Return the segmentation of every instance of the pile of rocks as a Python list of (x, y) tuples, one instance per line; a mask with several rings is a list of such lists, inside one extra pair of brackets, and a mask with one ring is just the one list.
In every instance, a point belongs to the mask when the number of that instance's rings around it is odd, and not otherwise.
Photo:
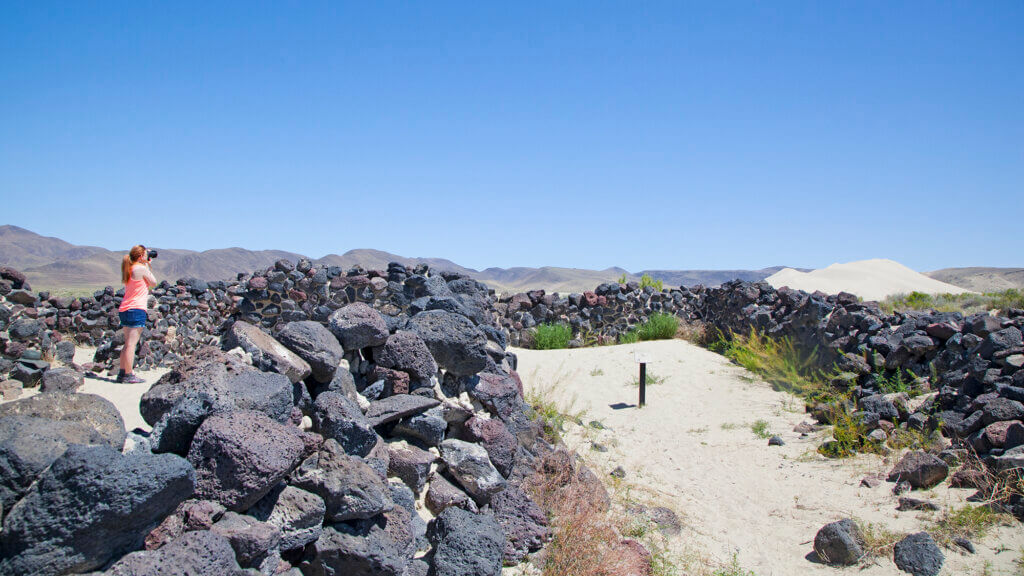
[[(387, 303), (372, 289), (377, 306), (394, 305), (389, 315), (360, 300), (339, 305), (325, 315), (315, 307), (307, 320), (281, 305), (281, 313), (260, 315), (239, 305), (239, 318), (224, 329), (217, 347), (203, 347), (187, 355), (143, 396), (139, 409), (153, 431), (126, 433), (119, 413), (104, 399), (54, 386), (31, 398), (0, 404), (0, 493), (3, 523), (0, 533), (0, 574), (65, 574), (104, 570), (104, 574), (156, 574), (170, 566), (189, 574), (495, 575), (541, 547), (549, 536), (545, 516), (522, 488), (540, 458), (552, 452), (524, 403), (514, 355), (506, 351), (504, 338), (482, 313), (487, 289), (465, 278), (407, 274), (397, 265), (391, 267)], [(274, 304), (275, 291), (258, 283), (240, 299), (261, 311)]]

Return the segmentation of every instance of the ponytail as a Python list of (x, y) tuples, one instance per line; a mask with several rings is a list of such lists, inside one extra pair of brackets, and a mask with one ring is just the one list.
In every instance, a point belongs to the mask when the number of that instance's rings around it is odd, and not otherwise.
[(132, 265), (145, 255), (146, 251), (145, 247), (141, 245), (135, 245), (130, 251), (130, 252), (123, 257), (121, 265), (122, 277), (122, 283), (127, 285), (131, 277), (131, 271)]
[(122, 281), (126, 286), (130, 279), (131, 267), (131, 261), (130, 257), (127, 253), (123, 258), (121, 263)]

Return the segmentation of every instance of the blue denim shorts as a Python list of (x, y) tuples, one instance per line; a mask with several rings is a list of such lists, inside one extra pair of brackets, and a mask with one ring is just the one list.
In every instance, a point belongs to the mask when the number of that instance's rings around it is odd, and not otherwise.
[(144, 327), (147, 319), (147, 314), (145, 310), (139, 309), (130, 309), (125, 311), (119, 312), (119, 318), (121, 327), (126, 328), (139, 328)]

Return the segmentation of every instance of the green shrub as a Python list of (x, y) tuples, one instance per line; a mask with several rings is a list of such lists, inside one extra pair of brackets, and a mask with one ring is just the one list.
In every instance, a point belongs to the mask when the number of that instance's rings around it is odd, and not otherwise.
[(630, 344), (638, 342), (640, 338), (638, 331), (634, 329), (619, 335), (619, 344)]
[(656, 291), (660, 292), (663, 288), (663, 282), (660, 280), (654, 280), (649, 274), (645, 274), (641, 277), (640, 288), (642, 289), (648, 286), (654, 287)]
[(761, 376), (777, 390), (790, 392), (811, 400), (828, 399), (833, 395), (827, 383), (827, 374), (818, 368), (818, 355), (817, 348), (807, 351), (798, 350), (789, 338), (775, 340), (752, 329), (749, 335), (733, 334), (731, 339), (720, 338), (708, 342), (708, 347), (715, 352), (721, 353), (741, 366)]
[(539, 350), (562, 349), (567, 348), (572, 336), (571, 328), (567, 325), (563, 324), (544, 324), (536, 327), (534, 333), (534, 348)]
[(671, 314), (665, 313), (655, 313), (650, 316), (647, 321), (638, 328), (638, 335), (640, 339), (646, 341), (664, 339), (670, 339), (674, 337), (678, 329), (679, 321), (677, 317)]
[(759, 419), (751, 424), (751, 430), (757, 438), (768, 439), (773, 435), (769, 428), (769, 423), (763, 419)]

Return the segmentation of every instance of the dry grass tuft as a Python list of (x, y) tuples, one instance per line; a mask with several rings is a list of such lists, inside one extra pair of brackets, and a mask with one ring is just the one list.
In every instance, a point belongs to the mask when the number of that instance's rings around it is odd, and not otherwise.
[(601, 500), (595, 493), (594, 486), (577, 473), (570, 454), (557, 452), (544, 459), (536, 474), (527, 481), (527, 488), (535, 500), (549, 515), (553, 535), (553, 539), (545, 549), (541, 569), (542, 576), (621, 576), (635, 571), (635, 561), (625, 552), (622, 539)]

